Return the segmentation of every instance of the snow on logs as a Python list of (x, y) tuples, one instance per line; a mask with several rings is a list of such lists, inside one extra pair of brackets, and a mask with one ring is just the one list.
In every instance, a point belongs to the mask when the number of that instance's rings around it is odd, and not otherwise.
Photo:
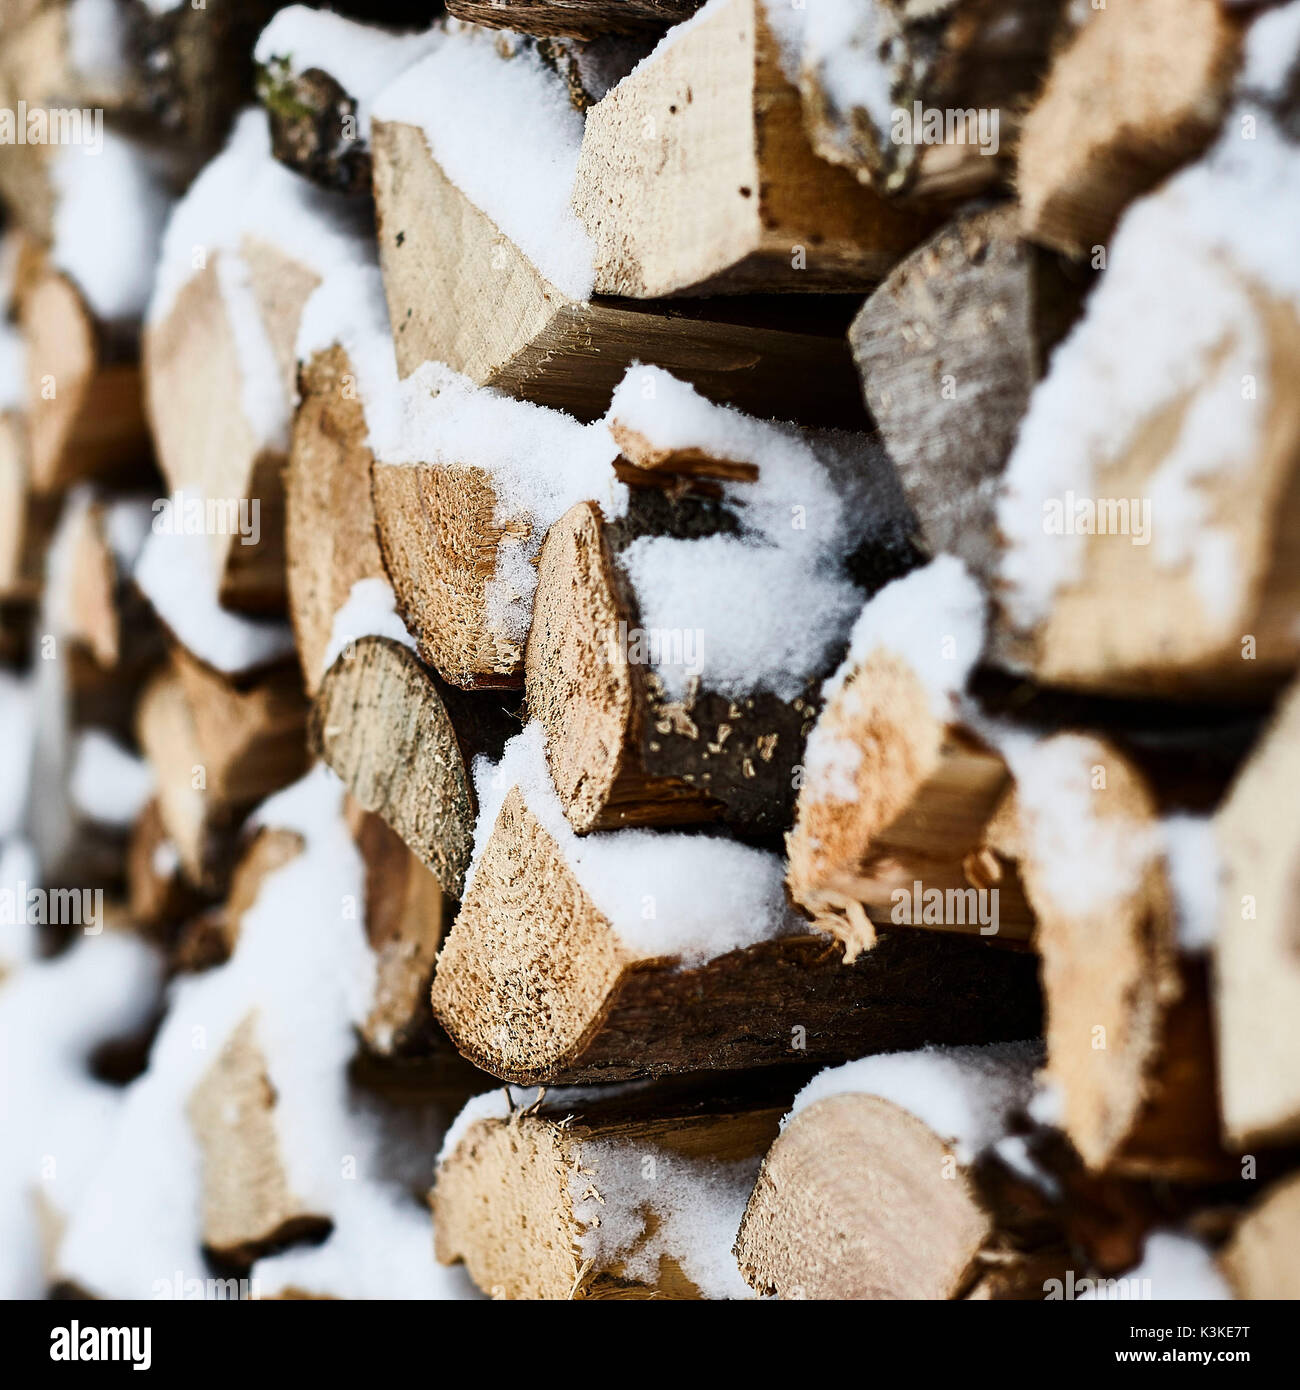
[(433, 991), (434, 1010), (462, 1053), (492, 1074), (523, 1083), (584, 1083), (690, 1071), (838, 1060), (870, 1049), (1030, 1036), (1038, 1025), (1033, 960), (937, 932), (890, 932), (852, 967), (844, 965), (839, 947), (809, 929), (786, 905), (780, 859), (761, 850), (716, 837), (630, 829), (578, 837), (565, 819), (545, 766), (541, 727), (533, 723), (508, 744), (501, 763), (476, 768), (479, 814), (474, 855), (458, 915), (442, 951)]

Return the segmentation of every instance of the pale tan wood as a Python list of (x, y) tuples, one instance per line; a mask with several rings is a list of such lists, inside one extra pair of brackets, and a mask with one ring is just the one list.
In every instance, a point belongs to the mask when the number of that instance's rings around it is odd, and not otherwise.
[(309, 1208), (290, 1188), (276, 1124), (277, 1095), (267, 1073), (267, 1063), (258, 1038), (257, 1014), (254, 1010), (235, 1029), (193, 1093), (186, 1108), (202, 1157), (202, 1238), (205, 1246), (226, 1259), (244, 1266), (275, 1246), (325, 1232), (329, 1218)]
[(408, 375), (425, 360), (442, 361), (474, 381), (538, 403), (562, 408), (588, 421), (603, 414), (612, 391), (633, 360), (654, 363), (691, 382), (711, 399), (736, 403), (762, 414), (826, 424), (859, 423), (862, 409), (835, 308), (818, 317), (802, 306), (779, 310), (768, 304), (735, 306), (637, 303), (600, 298), (578, 303), (553, 286), (439, 168), (420, 129), (405, 124), (377, 121), (372, 136), (381, 265), (400, 374)]
[[(994, 821), (1012, 785), (1003, 758), (972, 730), (937, 717), (921, 679), (902, 657), (882, 647), (866, 657), (822, 710), (814, 737), (838, 752), (837, 761), (853, 765), (846, 781), (807, 775), (800, 792), (795, 825), (787, 841), (790, 893), (818, 926), (835, 934), (853, 954), (873, 946), (877, 925), (895, 920), (896, 892), (907, 894), (909, 907), (914, 886), (964, 894), (962, 916), (971, 891), (997, 891), (997, 931), (985, 939), (1023, 943), (1032, 935), (1033, 913), (1026, 901), (1014, 858), (999, 845)], [(938, 930), (980, 934), (981, 922), (974, 915), (969, 922), (946, 921)]]
[(847, 172), (815, 156), (805, 133), (798, 92), (785, 78), (762, 0), (727, 0), (675, 42), (655, 53), (588, 112), (573, 201), (596, 246), (596, 292), (651, 298), (684, 293), (858, 290), (871, 286), (935, 223), (935, 212), (892, 205)]
[[(235, 533), (209, 536), (223, 604), (249, 612), (279, 612), (285, 602), (283, 452), (259, 442), (241, 408), (243, 369), (217, 276), (218, 259), (233, 252), (218, 251), (183, 285), (166, 317), (148, 327), (144, 340), (145, 385), (150, 419), (161, 468), (171, 490), (222, 502), (258, 501), (260, 540), (252, 546)], [(295, 375), (294, 344), (299, 316), (318, 279), (316, 273), (266, 242), (246, 238), (239, 253), (247, 265), (251, 289), (283, 378), (286, 397), (292, 401)]]
[(1295, 813), (1295, 784), (1300, 772), (1300, 689), (1292, 688), (1279, 707), (1273, 725), (1257, 747), (1216, 817), (1215, 834), (1222, 861), (1217, 938), (1214, 949), (1217, 1044), (1223, 1124), (1228, 1139), (1243, 1147), (1288, 1143), (1300, 1136), (1300, 1072), (1294, 1064), (1300, 1044), (1300, 963), (1296, 950), (1296, 898), (1300, 860)]
[[(437, 1258), (444, 1264), (463, 1262), (479, 1287), (494, 1297), (509, 1299), (699, 1299), (702, 1292), (689, 1276), (688, 1252), (669, 1249), (660, 1256), (654, 1275), (628, 1274), (627, 1261), (655, 1233), (654, 1184), (648, 1182), (644, 1210), (630, 1205), (628, 1180), (644, 1176), (646, 1159), (670, 1171), (676, 1185), (717, 1182), (721, 1165), (756, 1163), (776, 1134), (781, 1106), (732, 1097), (725, 1086), (712, 1098), (691, 1101), (662, 1093), (644, 1098), (588, 1095), (570, 1100), (563, 1090), (502, 1117), (477, 1119), (440, 1163), (432, 1200)], [(601, 1228), (630, 1232), (631, 1249), (584, 1256), (581, 1241), (590, 1228), (582, 1199), (595, 1192)]]
[(1225, 110), (1240, 57), (1243, 18), (1215, 0), (1128, 0), (1098, 8), (1053, 64), (1044, 89), (1025, 118), (1020, 139), (1016, 180), (1024, 234), (1077, 257), (1105, 243), (1125, 206), (1208, 145)]
[(40, 267), (20, 292), (18, 310), (26, 351), (31, 487), (38, 493), (58, 492), (79, 481), (124, 481), (147, 474), (151, 449), (142, 406), (139, 368), (133, 361), (108, 359), (100, 331), (70, 279), (47, 266)]
[[(994, 1040), (1031, 1034), (1038, 1023), (1033, 961), (1025, 955), (987, 951), (956, 937), (936, 933), (891, 931), (853, 966), (843, 965), (839, 946), (819, 936), (792, 936), (745, 947), (688, 969), (671, 957), (643, 956), (626, 944), (589, 896), (552, 836), (542, 827), (516, 787), (507, 794), (440, 958), (433, 990), (433, 1009), (461, 1052), (484, 1070), (511, 1081), (574, 1084), (711, 1069), (839, 1060), (868, 1051), (938, 1041)], [(806, 1049), (792, 1054), (790, 1027), (806, 1028)]]
[(1020, 874), (1037, 923), (1034, 941), (1040, 956), (1046, 1013), (1047, 1081), (1059, 1096), (1061, 1127), (1090, 1168), (1146, 1176), (1199, 1179), (1231, 1168), (1219, 1140), (1215, 1102), (1216, 1080), (1204, 963), (1183, 953), (1176, 936), (1174, 899), (1163, 854), (1153, 847), (1158, 813), (1152, 789), (1138, 768), (1111, 743), (1090, 735), (1056, 735), (1072, 742), (1067, 755), (1086, 775), (1091, 789), (1086, 819), (1076, 830), (1083, 845), (1113, 836), (1111, 843), (1152, 849), (1140, 854), (1132, 874), (1110, 862), (1097, 863), (1096, 873), (1111, 886), (1084, 904), (1061, 900), (1047, 855), (1061, 855), (1060, 824), (1044, 825), (1040, 841), (1038, 815), (1018, 798)]
[(335, 615), (346, 601), (354, 584), (365, 579), (386, 577), (371, 498), (371, 452), (367, 444), (367, 426), (353, 368), (344, 349), (336, 345), (304, 362), (299, 375), (300, 403), (295, 414), (290, 453), (285, 472), (286, 514), (286, 553), (288, 602), (307, 694), (314, 696), (322, 678)]

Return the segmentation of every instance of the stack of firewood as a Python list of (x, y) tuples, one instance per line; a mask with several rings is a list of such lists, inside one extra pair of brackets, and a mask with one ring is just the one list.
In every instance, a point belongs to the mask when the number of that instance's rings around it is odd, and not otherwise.
[(0, 709), (0, 1019), (7, 1121), (0, 1139), (0, 1293), (193, 1297), (226, 1283), (259, 1297), (782, 1298), (1300, 1297), (1300, 773), (1300, 87), (1300, 4), (1186, 0), (466, 0), (317, 9), (262, 1), (10, 0), (0, 6), (0, 295)]

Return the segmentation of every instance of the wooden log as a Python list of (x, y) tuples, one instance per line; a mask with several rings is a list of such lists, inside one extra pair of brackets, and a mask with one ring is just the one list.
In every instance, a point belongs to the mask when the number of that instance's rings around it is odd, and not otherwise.
[(935, 212), (892, 205), (849, 173), (818, 158), (807, 141), (797, 89), (785, 79), (763, 0), (730, 0), (657, 51), (588, 112), (572, 205), (595, 243), (595, 291), (644, 299), (691, 293), (851, 291), (869, 288), (935, 224)]
[[(736, 1253), (744, 1278), (760, 1294), (789, 1299), (948, 1299), (964, 1297), (996, 1262), (1002, 1282), (998, 1296), (1041, 1296), (1043, 1274), (1065, 1266), (1061, 1228), (1046, 1213), (1047, 1202), (1029, 1181), (1009, 1183), (992, 1147), (1011, 1134), (1016, 1112), (1029, 1101), (1037, 1049), (1033, 1044), (1007, 1044), (986, 1048), (941, 1049), (871, 1058), (823, 1074), (800, 1094), (780, 1136), (765, 1157), (736, 1239)], [(966, 1097), (970, 1107), (945, 1108), (942, 1098)]]
[(479, 789), (490, 830), (442, 953), (433, 991), (434, 1010), (462, 1053), (492, 1075), (523, 1083), (586, 1083), (683, 1072), (837, 1060), (865, 1051), (943, 1040), (1020, 1036), (1037, 1026), (1032, 961), (935, 933), (892, 932), (853, 966), (844, 966), (839, 945), (803, 930), (785, 905), (776, 857), (728, 841), (636, 831), (578, 839), (569, 828), (544, 778), (540, 731), (533, 727), (507, 748), (503, 765), (480, 776)]
[(448, 897), (459, 898), (470, 857), (477, 803), (469, 769), (477, 755), (498, 756), (510, 726), (509, 716), (490, 698), (469, 697), (439, 682), (406, 646), (384, 637), (360, 637), (334, 662), (323, 680), (308, 723), (311, 749), (339, 774), (359, 806), (380, 816), (434, 875)]
[(306, 690), (314, 697), (324, 674), (334, 619), (358, 581), (385, 577), (371, 495), (372, 454), (368, 444), (364, 406), (356, 388), (357, 376), (346, 350), (339, 344), (315, 354), (301, 367), (299, 377), (300, 404), (295, 414), (291, 446), (285, 474), (287, 583), (289, 607)]
[[(593, 504), (579, 504), (552, 526), (540, 556), (538, 591), (525, 660), (530, 711), (544, 725), (550, 771), (566, 814), (578, 832), (640, 824), (669, 824), (720, 819), (747, 835), (773, 837), (790, 826), (803, 742), (816, 712), (815, 685), (831, 666), (860, 595), (849, 574), (871, 589), (912, 563), (901, 504), (888, 462), (868, 437), (835, 436), (829, 453), (821, 437), (758, 422), (712, 405), (665, 374), (638, 368), (617, 391), (607, 419), (621, 452), (617, 470), (629, 489), (624, 513), (608, 523)], [(781, 601), (826, 640), (808, 645), (778, 642), (779, 654), (761, 644), (728, 662), (738, 623), (775, 628), (776, 612), (768, 608), (774, 583), (786, 589)], [(669, 614), (658, 597), (669, 569), (675, 590), (698, 589), (698, 606), (678, 602)], [(728, 591), (728, 603), (714, 606), (718, 587)]]
[(1045, 86), (1023, 121), (1016, 177), (1022, 227), (1027, 237), (1081, 258), (1107, 242), (1124, 207), (1207, 147), (1224, 115), (1241, 53), (1243, 18), (1215, 0), (1136, 0), (1096, 11), (1054, 61)]
[(477, 1285), (493, 1297), (511, 1299), (684, 1299), (745, 1297), (745, 1288), (730, 1265), (729, 1244), (761, 1155), (777, 1133), (782, 1101), (751, 1086), (748, 1093), (725, 1083), (706, 1096), (681, 1087), (624, 1088), (606, 1097), (588, 1091), (492, 1092), (472, 1100), (450, 1130), (439, 1160), (433, 1203), (436, 1257), (443, 1263), (463, 1262)]
[(429, 1001), (435, 961), (445, 928), (446, 902), (437, 878), (378, 816), (363, 810), (349, 798), (346, 811), (349, 827), (365, 866), (365, 922), (367, 939), (374, 954), (376, 974), (371, 1009), (360, 1029), (362, 1040), (375, 1055), (387, 1058), (451, 1052), (450, 1044), (435, 1023)]
[(297, 779), (306, 770), (307, 756), (304, 737), (308, 710), (296, 668), (287, 661), (267, 668), (240, 684), (208, 667), (177, 644), (172, 651), (172, 662), (191, 712), (205, 783), (210, 795), (227, 805), (247, 808)]
[[(1265, 699), (1295, 668), (1300, 652), (1294, 616), (1300, 603), (1292, 518), (1300, 493), (1300, 409), (1285, 387), (1300, 359), (1300, 315), (1262, 245), (1277, 174), (1262, 147), (1266, 140), (1289, 170), (1296, 157), (1275, 131), (1256, 142), (1229, 139), (1136, 207), (1120, 229), (1086, 315), (1054, 354), (1051, 370), (1035, 391), (1005, 473), (997, 523), (1007, 543), (998, 586), (1005, 632), (998, 657), (1032, 671), (1043, 682), (1114, 694), (1167, 693), (1177, 697)], [(1213, 222), (1213, 208), (1238, 208), (1241, 234)], [(1135, 320), (1152, 325), (1152, 338), (1139, 347), (1127, 330)], [(1210, 430), (1201, 423), (1201, 411), (1221, 411), (1222, 429)], [(1109, 393), (1118, 372), (1133, 385), (1122, 397)]]
[(1036, 919), (1035, 943), (1041, 958), (1048, 1052), (1045, 1078), (1052, 1092), (1055, 1118), (1089, 1167), (1119, 1173), (1187, 1180), (1203, 1179), (1235, 1167), (1220, 1141), (1206, 963), (1198, 943), (1212, 888), (1186, 886), (1213, 865), (1204, 824), (1172, 832), (1160, 823), (1153, 791), (1136, 767), (1112, 745), (1092, 736), (1061, 734), (1027, 746), (1012, 742), (1004, 745), (1016, 783), (1020, 875)]
[(230, 870), (240, 809), (222, 802), (205, 786), (205, 769), (194, 716), (179, 674), (165, 669), (150, 682), (140, 699), (136, 718), (139, 743), (155, 772), (159, 812), (167, 837), (175, 844), (186, 879), (194, 887), (213, 896), (219, 896)]
[(878, 925), (893, 923), (973, 934), (992, 940), (1024, 944), (1032, 933), (1033, 914), (1026, 902), (1003, 812), (1012, 784), (1003, 756), (961, 713), (958, 701), (983, 644), (982, 600), (974, 584), (954, 558), (946, 557), (888, 587), (866, 607), (855, 628), (845, 663), (823, 690), (825, 705), (808, 742), (794, 828), (787, 842), (790, 894), (818, 925), (844, 941), (851, 955), (873, 946)]
[(557, 35), (592, 38), (611, 33), (654, 34), (689, 17), (703, 0), (449, 0), (447, 10), (455, 17), (488, 27), (504, 28), (523, 33), (545, 36)]
[(18, 298), (18, 315), (26, 350), (28, 386), (30, 486), (39, 494), (58, 492), (77, 482), (92, 480), (120, 484), (149, 478), (151, 450), (142, 404), (140, 372), (130, 346), (110, 340), (104, 327), (95, 321), (78, 289), (68, 277), (46, 263), (36, 268)]
[(1300, 1271), (1297, 1267), (1297, 1250), (1300, 1246), (1300, 1176), (1293, 1176), (1275, 1185), (1245, 1214), (1218, 1259), (1236, 1296), (1243, 1299), (1300, 1299)]
[(898, 471), (899, 481), (915, 517), (917, 542), (927, 554), (954, 553), (988, 587), (999, 558), (995, 522), (996, 489), (1033, 389), (1045, 370), (1049, 354), (1076, 317), (1085, 281), (1081, 273), (1070, 273), (1060, 258), (1020, 239), (1012, 205), (963, 212), (900, 263), (866, 302), (849, 331), (866, 404)]
[(1223, 1128), (1230, 1142), (1244, 1148), (1289, 1142), (1300, 1136), (1300, 1082), (1293, 1067), (1300, 975), (1291, 945), (1297, 857), (1290, 807), (1294, 770), (1300, 757), (1300, 696), (1293, 688), (1281, 703), (1269, 732), (1256, 749), (1215, 818), (1215, 838), (1221, 861), (1216, 939), (1214, 945), (1214, 997)]
[(274, 1120), (276, 1097), (259, 1040), (257, 1014), (251, 1012), (235, 1029), (191, 1096), (186, 1110), (202, 1156), (202, 1239), (206, 1249), (238, 1266), (247, 1266), (262, 1253), (295, 1241), (319, 1238), (328, 1232), (330, 1219), (292, 1193)]
[[(700, 386), (707, 395), (769, 414), (823, 425), (862, 424), (843, 337), (847, 306), (831, 295), (819, 307), (757, 299), (723, 303), (615, 301), (592, 295), (591, 253), (583, 228), (567, 207), (571, 191), (562, 172), (577, 159), (582, 131), (580, 116), (550, 105), (559, 81), (538, 58), (516, 48), (506, 61), (479, 36), (450, 39), (391, 85), (377, 104), (372, 137), (380, 255), (400, 374), (407, 376), (425, 361), (443, 362), (475, 382), (591, 420), (602, 414), (610, 393), (632, 360), (657, 363)], [(481, 199), (493, 202), (480, 157), (466, 150), (466, 132), (521, 100), (536, 109), (534, 122), (502, 145), (497, 179), (529, 178), (539, 164), (558, 171), (546, 194), (553, 218), (499, 204), (491, 214), (462, 189), (467, 182)], [(478, 91), (474, 109), (450, 109), (440, 82), (443, 69), (472, 69)], [(443, 161), (453, 162), (459, 183), (448, 174)]]
[[(283, 495), (284, 448), (260, 437), (261, 431), (246, 416), (242, 404), (243, 372), (252, 368), (241, 361), (239, 342), (221, 284), (223, 262), (238, 264), (229, 252), (219, 251), (180, 290), (165, 317), (149, 325), (144, 342), (145, 385), (150, 419), (162, 471), (173, 493), (244, 509), (250, 525), (230, 527), (209, 537), (222, 605), (255, 614), (281, 611), (285, 598)], [(292, 391), (294, 337), (302, 308), (318, 281), (316, 274), (268, 243), (246, 243), (239, 259), (252, 271), (251, 286), (265, 330), (285, 376), (285, 395)], [(253, 502), (257, 507), (255, 543), (250, 544)]]
[(781, 16), (789, 67), (798, 70), (806, 120), (817, 154), (845, 167), (883, 192), (916, 197), (962, 196), (984, 189), (1005, 175), (1025, 98), (1038, 84), (1065, 8), (1055, 0), (942, 0), (920, 7), (898, 0), (871, 0), (848, 11), (809, 7), (805, 18)]
[(370, 194), (369, 106), (382, 87), (431, 48), (441, 33), (436, 28), (420, 34), (396, 34), (371, 23), (363, 24), (331, 12), (295, 7), (280, 11), (260, 34), (253, 52), (258, 98), (268, 111), (273, 152), (278, 160), (321, 186), (344, 194)]
[(0, 595), (7, 604), (31, 606), (39, 597), (43, 576), (43, 558), (53, 535), (59, 509), (57, 498), (37, 496), (30, 488), (28, 469), (28, 438), (25, 418), (18, 411), (6, 410), (0, 413)]

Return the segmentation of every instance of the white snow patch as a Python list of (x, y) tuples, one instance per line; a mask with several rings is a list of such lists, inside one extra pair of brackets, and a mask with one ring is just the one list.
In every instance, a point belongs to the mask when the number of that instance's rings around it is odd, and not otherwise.
[(583, 116), (571, 106), (563, 81), (513, 35), (466, 25), (451, 31), (435, 51), (404, 72), (375, 101), (374, 118), (414, 126), (423, 130), (432, 156), (450, 180), (533, 262), (539, 272), (573, 300), (588, 300), (594, 284), (594, 245), (570, 205), (583, 133)]
[(322, 676), (343, 652), (363, 636), (380, 636), (400, 643), (414, 650), (414, 642), (396, 611), (395, 596), (387, 580), (380, 578), (365, 578), (354, 583), (347, 599), (334, 616), (330, 639), (321, 670)]
[(1033, 1041), (962, 1047), (928, 1047), (917, 1051), (880, 1054), (823, 1071), (798, 1093), (783, 1128), (802, 1111), (828, 1097), (846, 1094), (864, 1094), (884, 1099), (911, 1113), (952, 1146), (960, 1162), (966, 1163), (1005, 1136), (1010, 1116), (1028, 1106), (1033, 1093), (1035, 1068), (1042, 1062), (1042, 1044)]
[[(1149, 1297), (1153, 1300), (1170, 1301), (1230, 1301), (1233, 1296), (1208, 1247), (1196, 1238), (1169, 1231), (1156, 1231), (1147, 1238), (1142, 1262), (1117, 1280), (1132, 1289), (1134, 1281), (1150, 1281)], [(1078, 1296), (1079, 1301), (1099, 1301), (1104, 1296), (1095, 1290), (1086, 1290)]]
[(116, 739), (100, 729), (84, 729), (77, 737), (70, 782), (70, 792), (73, 804), (82, 814), (105, 825), (126, 828), (133, 823), (153, 792), (154, 774), (148, 763), (122, 746)]

